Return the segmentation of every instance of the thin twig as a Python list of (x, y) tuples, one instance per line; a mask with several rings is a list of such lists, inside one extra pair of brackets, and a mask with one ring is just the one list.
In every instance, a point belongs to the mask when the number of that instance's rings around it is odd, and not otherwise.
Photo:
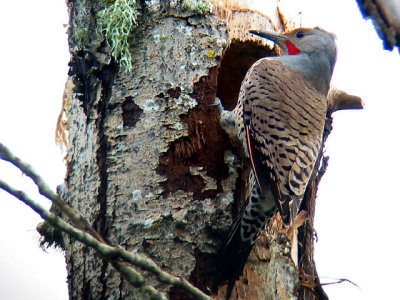
[(143, 255), (138, 255), (124, 250), (121, 246), (117, 246), (118, 251), (117, 253), (124, 261), (129, 262), (143, 269), (152, 273), (157, 277), (160, 282), (172, 285), (176, 287), (179, 287), (189, 292), (198, 299), (202, 299), (206, 300), (211, 298), (206, 295), (183, 278), (176, 277), (164, 271), (155, 264), (155, 262), (148, 258)]
[(20, 200), (30, 207), (53, 226), (66, 233), (88, 246), (94, 248), (101, 256), (112, 264), (116, 270), (122, 274), (132, 286), (139, 288), (146, 292), (153, 299), (158, 299), (163, 300), (167, 299), (164, 295), (151, 286), (146, 286), (144, 283), (144, 278), (135, 270), (131, 267), (111, 257), (109, 254), (113, 252), (108, 249), (112, 247), (99, 241), (91, 235), (66, 223), (63, 219), (48, 211), (29, 197), (22, 191), (15, 189), (2, 180), (0, 178), (0, 187), (7, 192)]
[(353, 285), (359, 289), (361, 288), (357, 285), (357, 284), (350, 280), (345, 278), (330, 278), (320, 277), (320, 279), (324, 279), (322, 278), (334, 280), (333, 282), (321, 283), (321, 285), (326, 285), (339, 284), (343, 282), (347, 282)]
[(104, 242), (103, 238), (93, 229), (87, 220), (78, 214), (53, 191), (46, 183), (33, 169), (30, 165), (24, 162), (18, 157), (13, 154), (6, 146), (0, 143), (0, 158), (11, 163), (19, 169), (34, 182), (37, 186), (40, 194), (41, 194), (54, 203), (60, 210), (64, 214), (68, 217), (75, 226), (89, 233), (93, 236), (100, 241)]
[[(29, 206), (43, 218), (56, 228), (66, 233), (86, 245), (94, 249), (105, 259), (111, 263), (113, 267), (125, 277), (132, 286), (139, 288), (148, 295), (152, 299), (166, 299), (165, 295), (156, 290), (155, 288), (144, 284), (144, 279), (141, 274), (131, 267), (128, 263), (137, 266), (146, 271), (150, 272), (156, 276), (160, 282), (181, 288), (194, 296), (195, 299), (207, 300), (212, 299), (192, 285), (187, 280), (172, 275), (159, 268), (155, 262), (145, 256), (129, 252), (125, 250), (120, 246), (115, 247), (107, 244), (99, 234), (90, 227), (89, 234), (87, 231), (87, 226), (76, 228), (72, 226), (56, 215), (48, 211), (30, 198), (22, 191), (15, 189), (0, 179), (0, 187)], [(50, 189), (41, 177), (33, 171), (29, 165), (23, 162), (9, 151), (9, 149), (0, 143), (0, 157), (10, 162), (19, 168), (25, 174), (31, 178), (39, 188), (42, 194), (52, 201), (58, 208), (60, 203), (68, 212), (71, 220), (77, 220), (80, 225), (85, 224), (89, 224), (83, 217), (78, 214), (54, 193)]]

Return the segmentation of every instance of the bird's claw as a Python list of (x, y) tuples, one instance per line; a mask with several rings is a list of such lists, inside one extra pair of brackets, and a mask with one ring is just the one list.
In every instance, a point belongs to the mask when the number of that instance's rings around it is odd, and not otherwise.
[(225, 110), (220, 99), (217, 97), (215, 97), (215, 100), (213, 104), (209, 104), (208, 106), (213, 107), (217, 107), (218, 111), (221, 113)]

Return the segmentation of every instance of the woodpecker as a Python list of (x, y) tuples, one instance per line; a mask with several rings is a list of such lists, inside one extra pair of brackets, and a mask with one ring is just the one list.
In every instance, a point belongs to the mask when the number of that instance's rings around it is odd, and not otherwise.
[(336, 44), (334, 35), (317, 27), (315, 28), (299, 28), (285, 34), (279, 34), (261, 31), (249, 31), (254, 34), (272, 41), (281, 48), (283, 55), (276, 57), (266, 57), (259, 60), (252, 65), (242, 82), (237, 105), (232, 113), (236, 133), (251, 163), (250, 186), (248, 196), (219, 251), (216, 279), (214, 283), (214, 288), (224, 281), (228, 280), (227, 300), (229, 298), (235, 283), (241, 273), (255, 241), (269, 220), (278, 209), (285, 226), (290, 226), (299, 211), (300, 205), (317, 159), (322, 147), (322, 141), (328, 105), (327, 98), (332, 74), (336, 60)]

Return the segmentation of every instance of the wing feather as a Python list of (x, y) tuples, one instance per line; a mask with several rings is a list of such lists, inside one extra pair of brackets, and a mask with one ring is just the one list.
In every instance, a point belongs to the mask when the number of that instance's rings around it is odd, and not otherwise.
[[(323, 129), (326, 117), (327, 105), (326, 97), (317, 92), (307, 81), (287, 68), (280, 61), (264, 58), (255, 63), (247, 74), (242, 85), (241, 95), (243, 103), (243, 119), (246, 130), (246, 141), (242, 141), (247, 147), (255, 175), (261, 188), (265, 185), (269, 185), (273, 190), (279, 210), (285, 222), (288, 222), (291, 207), (295, 207), (296, 214), (314, 168), (317, 156), (321, 149)], [(296, 203), (290, 203), (294, 198)]]

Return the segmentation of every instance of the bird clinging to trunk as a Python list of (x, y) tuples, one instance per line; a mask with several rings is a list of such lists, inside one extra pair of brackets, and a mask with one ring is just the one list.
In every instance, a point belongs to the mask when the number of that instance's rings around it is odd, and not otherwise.
[(262, 58), (251, 66), (242, 83), (237, 105), (232, 114), (237, 135), (251, 161), (250, 188), (247, 198), (231, 228), (230, 232), (220, 248), (215, 286), (228, 279), (227, 300), (230, 296), (233, 287), (241, 272), (256, 239), (273, 214), (278, 210), (286, 226), (290, 226), (299, 211), (300, 205), (317, 159), (322, 147), (322, 140), (328, 104), (327, 95), (336, 59), (335, 36), (319, 28), (299, 28), (286, 34), (278, 34), (260, 31), (250, 31), (252, 33), (275, 42), (283, 51), (283, 56)]

